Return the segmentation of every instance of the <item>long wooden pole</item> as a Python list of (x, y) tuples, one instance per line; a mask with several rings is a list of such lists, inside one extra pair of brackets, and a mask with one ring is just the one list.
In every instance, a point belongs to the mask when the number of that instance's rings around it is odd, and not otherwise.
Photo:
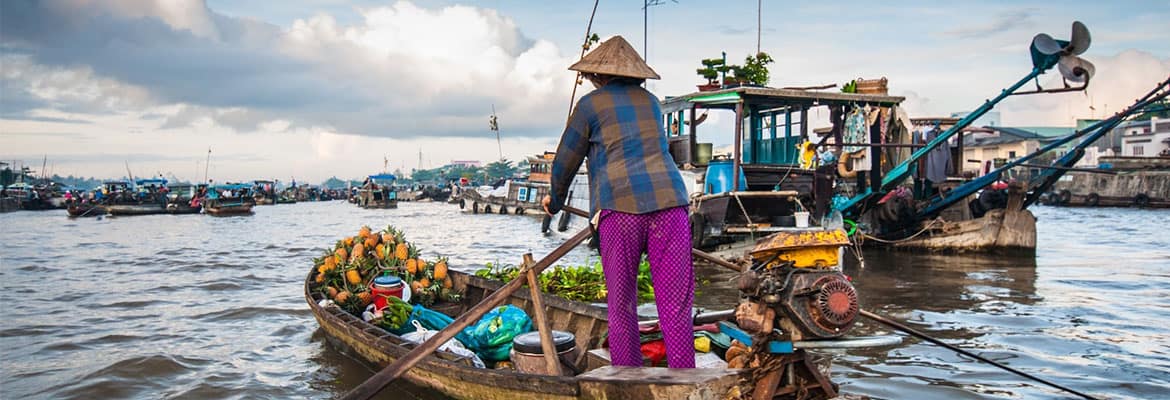
[(554, 376), (562, 375), (561, 369), (552, 334), (551, 328), (544, 309), (539, 282), (538, 275), (531, 267), (534, 263), (531, 254), (524, 254), (523, 258), (524, 262), (524, 268), (532, 299), (534, 312), (534, 321), (537, 325), (540, 338), (543, 355), (546, 362), (547, 373)]
[[(588, 22), (580, 55), (579, 60), (584, 56), (590, 44), (591, 28), (597, 9), (600, 0), (596, 0), (592, 10), (590, 18)], [(566, 129), (568, 126), (572, 113), (573, 108), (575, 104), (575, 98), (577, 87), (580, 83), (582, 74), (579, 72), (575, 75), (569, 106), (569, 112), (566, 119)]]
[[(344, 395), (342, 400), (365, 400), (374, 396), (386, 386), (401, 376), (413, 366), (436, 350), (444, 343), (453, 338), (466, 327), (479, 320), (483, 315), (503, 302), (527, 281), (523, 275), (517, 277), (486, 297), (479, 303), (428, 340), (423, 342), (405, 355)], [(532, 266), (530, 270), (538, 274), (591, 236), (593, 232), (592, 227), (586, 227)]]

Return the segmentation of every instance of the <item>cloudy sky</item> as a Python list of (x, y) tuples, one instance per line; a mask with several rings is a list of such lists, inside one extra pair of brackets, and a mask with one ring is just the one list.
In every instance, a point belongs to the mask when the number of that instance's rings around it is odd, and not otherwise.
[[(505, 157), (514, 159), (554, 148), (569, 105), (573, 76), (565, 68), (576, 59), (593, 1), (369, 1), (301, 0), (277, 1), (195, 0), (6, 0), (0, 3), (0, 160), (36, 165), (47, 155), (53, 173), (106, 177), (123, 176), (128, 164), (136, 175), (164, 173), (201, 181), (210, 147), (210, 176), (219, 181), (267, 178), (318, 182), (330, 176), (355, 177), (379, 171), (388, 158), (393, 170), (419, 167), (430, 168), (455, 160), (494, 160), (500, 155), (486, 121), (494, 107), (499, 116)], [(1005, 126), (1071, 126), (1077, 118), (1097, 117), (1117, 111), (1170, 74), (1170, 1), (973, 1), (957, 6), (934, 1), (793, 3), (771, 0), (763, 2), (762, 50), (774, 55), (771, 86), (807, 86), (886, 76), (913, 116), (934, 116), (972, 109), (1031, 70), (1026, 46), (1038, 31), (1066, 39), (1073, 20), (1083, 21), (1092, 32), (1093, 46), (1084, 57), (1097, 65), (1097, 76), (1087, 93), (1015, 97), (998, 106)], [(725, 52), (736, 61), (756, 48), (756, 1), (676, 1), (649, 9), (648, 61), (664, 77), (648, 87), (660, 96), (688, 93), (702, 80), (694, 72), (699, 60)], [(603, 37), (622, 35), (641, 51), (644, 39), (642, 1), (601, 1), (592, 30)], [(730, 141), (728, 117), (716, 115), (703, 134), (716, 143)], [(1040, 82), (1053, 83), (1051, 72)]]

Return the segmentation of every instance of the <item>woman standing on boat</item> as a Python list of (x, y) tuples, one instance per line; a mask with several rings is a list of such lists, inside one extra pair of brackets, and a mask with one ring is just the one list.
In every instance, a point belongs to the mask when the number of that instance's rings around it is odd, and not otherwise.
[(642, 358), (637, 320), (637, 274), (642, 255), (646, 254), (650, 263), (658, 310), (667, 353), (668, 366), (672, 368), (695, 368), (691, 311), (694, 293), (687, 192), (676, 165), (669, 153), (658, 98), (640, 86), (645, 80), (660, 78), (622, 37), (616, 36), (601, 44), (569, 69), (579, 72), (598, 88), (580, 99), (562, 136), (552, 167), (551, 192), (542, 200), (546, 212), (554, 214), (563, 208), (570, 183), (584, 159), (588, 158), (591, 211), (600, 239), (600, 250), (608, 294), (609, 341), (612, 364), (616, 366), (642, 366)]

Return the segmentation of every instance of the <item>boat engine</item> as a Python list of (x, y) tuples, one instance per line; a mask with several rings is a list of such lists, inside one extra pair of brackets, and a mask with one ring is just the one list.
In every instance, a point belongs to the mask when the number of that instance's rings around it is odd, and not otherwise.
[(845, 335), (851, 328), (859, 312), (858, 296), (850, 281), (842, 274), (839, 264), (843, 246), (849, 243), (844, 230), (813, 230), (796, 232), (781, 232), (761, 240), (751, 252), (753, 265), (741, 274), (738, 284), (742, 296), (736, 311), (737, 323), (741, 328), (754, 334), (769, 334), (778, 328), (785, 340), (796, 341), (835, 338)]

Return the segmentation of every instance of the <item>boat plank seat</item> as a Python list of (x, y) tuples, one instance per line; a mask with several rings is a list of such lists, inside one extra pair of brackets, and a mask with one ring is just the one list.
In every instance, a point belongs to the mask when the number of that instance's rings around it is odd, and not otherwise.
[(581, 392), (581, 398), (602, 399), (704, 399), (723, 398), (738, 382), (745, 370), (727, 369), (675, 369), (652, 367), (637, 368), (605, 366), (577, 376)]

